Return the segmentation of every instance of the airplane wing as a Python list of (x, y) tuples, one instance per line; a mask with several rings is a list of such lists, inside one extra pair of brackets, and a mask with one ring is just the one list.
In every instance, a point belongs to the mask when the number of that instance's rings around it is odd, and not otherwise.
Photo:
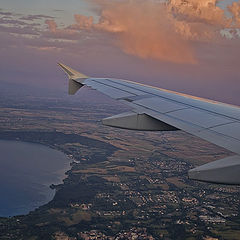
[(87, 86), (126, 104), (132, 108), (132, 112), (124, 113), (108, 118), (102, 120), (103, 124), (114, 127), (137, 130), (152, 131), (167, 131), (182, 130), (196, 136), (229, 150), (237, 155), (212, 162), (195, 168), (189, 171), (189, 178), (201, 181), (228, 184), (240, 184), (240, 107), (195, 97), (159, 88), (148, 86), (130, 81), (110, 78), (95, 78), (89, 77), (74, 70), (63, 64), (59, 64), (69, 77), (69, 94), (74, 94), (83, 86)]

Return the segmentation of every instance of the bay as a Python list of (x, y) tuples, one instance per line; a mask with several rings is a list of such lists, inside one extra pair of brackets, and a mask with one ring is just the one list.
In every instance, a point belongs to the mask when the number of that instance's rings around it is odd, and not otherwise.
[(65, 172), (70, 169), (70, 160), (66, 155), (61, 152), (39, 144), (28, 143), (24, 142), (0, 140), (0, 217), (6, 217), (24, 214), (26, 214), (30, 211), (50, 201), (54, 197), (55, 191), (50, 188), (50, 184), (60, 184), (65, 177)]

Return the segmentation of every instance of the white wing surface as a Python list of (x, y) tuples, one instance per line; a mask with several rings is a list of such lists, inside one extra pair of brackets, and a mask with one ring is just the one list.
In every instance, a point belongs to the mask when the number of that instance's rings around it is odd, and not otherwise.
[(232, 184), (240, 184), (240, 108), (236, 106), (194, 97), (192, 96), (145, 85), (125, 80), (109, 78), (92, 78), (82, 74), (62, 64), (59, 64), (69, 76), (69, 94), (75, 94), (80, 87), (85, 86), (95, 89), (112, 98), (120, 101), (132, 107), (132, 112), (120, 114), (103, 120), (103, 124), (115, 127), (128, 129), (157, 131), (182, 130), (229, 150), (237, 155), (230, 157), (213, 162), (196, 168), (189, 171), (189, 177), (196, 180), (219, 183)]

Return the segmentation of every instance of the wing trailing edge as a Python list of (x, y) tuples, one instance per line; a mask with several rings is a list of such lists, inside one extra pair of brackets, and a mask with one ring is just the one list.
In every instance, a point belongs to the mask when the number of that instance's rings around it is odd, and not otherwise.
[(133, 112), (120, 114), (103, 120), (104, 125), (120, 128), (149, 131), (165, 131), (182, 130), (196, 136), (229, 150), (238, 155), (229, 157), (197, 167), (189, 171), (189, 178), (196, 180), (215, 183), (226, 184), (235, 184), (240, 185), (240, 124), (240, 109), (239, 107), (197, 98), (187, 95), (170, 91), (125, 80), (110, 78), (91, 78), (61, 63), (59, 65), (69, 77), (69, 94), (74, 95), (82, 86), (86, 86), (96, 90), (116, 100), (118, 100), (133, 108)]

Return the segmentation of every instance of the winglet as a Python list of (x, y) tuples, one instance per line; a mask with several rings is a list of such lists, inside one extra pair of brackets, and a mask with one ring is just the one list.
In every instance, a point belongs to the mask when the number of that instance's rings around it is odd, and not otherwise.
[(89, 78), (89, 77), (67, 66), (61, 63), (58, 63), (58, 64), (64, 71), (68, 76), (69, 78), (69, 86), (68, 91), (69, 95), (73, 95), (84, 85), (83, 83), (85, 79)]
[(81, 78), (85, 79), (89, 78), (89, 77), (69, 67), (61, 63), (58, 63), (58, 64), (64, 71), (68, 75), (69, 79), (74, 79)]

